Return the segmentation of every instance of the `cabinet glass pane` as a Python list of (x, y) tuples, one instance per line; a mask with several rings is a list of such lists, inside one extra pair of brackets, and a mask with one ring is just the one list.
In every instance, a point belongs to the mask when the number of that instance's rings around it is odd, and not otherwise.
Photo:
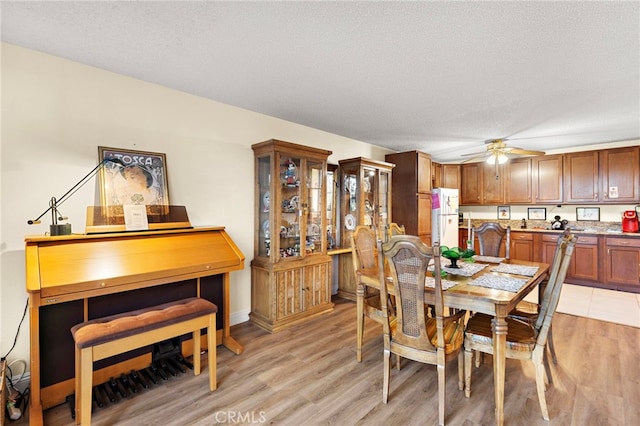
[(318, 253), (322, 251), (323, 215), (323, 201), (324, 181), (323, 183), (324, 170), (323, 163), (317, 162), (307, 161), (307, 188), (308, 192), (307, 197), (307, 212), (306, 247), (306, 254)]
[(280, 201), (280, 222), (279, 237), (280, 257), (284, 258), (300, 256), (300, 220), (302, 212), (300, 188), (301, 170), (301, 158), (296, 158), (282, 157), (280, 164)]
[(258, 181), (260, 198), (259, 203), (259, 222), (260, 226), (258, 230), (258, 254), (262, 257), (270, 257), (271, 234), (269, 216), (270, 210), (271, 195), (269, 190), (271, 175), (271, 156), (266, 156), (258, 158)]
[(326, 191), (327, 195), (326, 220), (327, 248), (332, 250), (336, 245), (337, 238), (335, 226), (336, 220), (336, 207), (337, 201), (335, 188), (336, 170), (328, 169), (326, 176)]
[(389, 224), (389, 209), (390, 211), (388, 193), (389, 195), (389, 183), (390, 173), (386, 172), (381, 172), (379, 178), (378, 198), (379, 202), (379, 209), (378, 213), (379, 217), (379, 227), (381, 230), (385, 230)]
[(377, 185), (376, 184), (376, 169), (364, 167), (364, 173), (362, 190), (364, 202), (364, 212), (362, 220), (362, 224), (366, 226), (372, 226), (374, 222), (376, 201), (375, 197)]
[(342, 219), (342, 229), (341, 234), (343, 237), (343, 246), (347, 247), (349, 244), (351, 232), (354, 230), (358, 223), (358, 207), (357, 203), (358, 181), (358, 169), (345, 169), (342, 174), (343, 178), (341, 195), (342, 194), (341, 202), (344, 215)]

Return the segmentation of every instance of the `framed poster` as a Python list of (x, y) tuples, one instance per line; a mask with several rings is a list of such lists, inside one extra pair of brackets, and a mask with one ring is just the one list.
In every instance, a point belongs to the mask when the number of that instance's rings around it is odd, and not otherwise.
[(600, 208), (596, 207), (576, 207), (576, 213), (577, 221), (600, 221)]
[(510, 220), (510, 206), (498, 206), (497, 211), (497, 215), (498, 219)]
[(531, 220), (546, 220), (546, 208), (528, 208), (528, 219)]
[(159, 206), (170, 205), (169, 200), (166, 158), (166, 154), (105, 147), (99, 147), (99, 160), (105, 163), (100, 173), (100, 187), (101, 205), (106, 206), (136, 205)]

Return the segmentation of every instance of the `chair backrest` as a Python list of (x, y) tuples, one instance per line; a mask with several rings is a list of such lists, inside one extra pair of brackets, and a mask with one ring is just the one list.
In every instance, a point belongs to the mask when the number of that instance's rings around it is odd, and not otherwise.
[(351, 242), (353, 267), (356, 274), (363, 269), (376, 269), (378, 264), (377, 251), (376, 243), (377, 239), (375, 230), (368, 226), (360, 225), (353, 231), (350, 238)]
[[(378, 264), (383, 265), (387, 262), (393, 283), (395, 295), (396, 311), (396, 328), (391, 339), (399, 344), (422, 350), (436, 351), (438, 349), (431, 342), (427, 334), (425, 308), (425, 281), (428, 265), (433, 261), (435, 268), (434, 272), (435, 288), (435, 303), (431, 303), (435, 308), (435, 315), (437, 323), (437, 344), (444, 350), (443, 319), (444, 309), (440, 273), (440, 249), (438, 243), (433, 247), (427, 247), (417, 236), (399, 235), (390, 238), (386, 243), (378, 242)], [(388, 300), (386, 286), (382, 285), (380, 293), (382, 312), (386, 314)], [(382, 322), (386, 340), (390, 337), (391, 331), (389, 320)], [(379, 269), (381, 282), (385, 282), (385, 269), (382, 265)]]
[(390, 238), (394, 236), (401, 235), (405, 235), (406, 233), (404, 225), (400, 225), (396, 223), (393, 222), (388, 225), (387, 233), (387, 237), (386, 242)]
[(500, 257), (500, 247), (502, 242), (506, 237), (505, 246), (505, 258), (510, 259), (510, 225), (503, 229), (500, 224), (493, 222), (486, 222), (478, 227), (473, 226), (471, 230), (471, 237), (470, 237), (472, 248), (475, 243), (475, 239), (477, 236), (479, 247), (479, 255)]
[(550, 326), (558, 304), (561, 291), (571, 259), (577, 239), (568, 228), (559, 239), (555, 257), (551, 266), (549, 274), (548, 286), (544, 293), (535, 327), (538, 331), (537, 344), (543, 346), (546, 342)]

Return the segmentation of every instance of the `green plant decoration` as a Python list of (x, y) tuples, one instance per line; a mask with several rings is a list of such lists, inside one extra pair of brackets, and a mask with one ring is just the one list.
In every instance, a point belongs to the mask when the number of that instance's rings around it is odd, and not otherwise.
[(450, 248), (446, 246), (441, 246), (441, 256), (446, 258), (451, 261), (450, 268), (459, 268), (457, 261), (460, 259), (469, 259), (471, 262), (472, 258), (475, 254), (474, 250), (470, 249), (462, 250), (458, 247)]

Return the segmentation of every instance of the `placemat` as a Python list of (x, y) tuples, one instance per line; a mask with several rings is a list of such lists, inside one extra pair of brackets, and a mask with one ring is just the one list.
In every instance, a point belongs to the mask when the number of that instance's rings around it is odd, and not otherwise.
[(498, 272), (512, 274), (527, 276), (534, 276), (537, 272), (539, 268), (538, 266), (512, 265), (514, 264), (500, 264), (492, 269), (493, 272)]
[(482, 270), (488, 266), (487, 264), (472, 263), (459, 260), (458, 263), (459, 268), (450, 268), (444, 265), (448, 265), (451, 263), (447, 260), (444, 260), (443, 264), (442, 269), (443, 270), (450, 274), (470, 277)]
[[(444, 279), (441, 279), (441, 285), (443, 290), (446, 290), (458, 284), (457, 282)], [(435, 281), (434, 277), (426, 277), (425, 280), (425, 287), (434, 288), (435, 286)]]
[(471, 281), (469, 284), (493, 289), (514, 292), (518, 291), (526, 284), (527, 280), (504, 276), (489, 274), (485, 274)]
[(506, 259), (502, 257), (484, 256), (479, 255), (475, 255), (474, 254), (473, 259), (477, 261), (491, 263), (500, 263)]

